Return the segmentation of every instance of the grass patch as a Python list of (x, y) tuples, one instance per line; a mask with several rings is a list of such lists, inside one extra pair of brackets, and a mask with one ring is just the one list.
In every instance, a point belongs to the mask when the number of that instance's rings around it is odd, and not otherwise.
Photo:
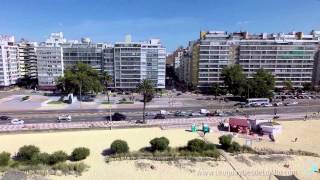
[(61, 101), (57, 100), (59, 101), (51, 101), (46, 104), (53, 104), (51, 105), (60, 104), (65, 104), (63, 103), (65, 102)]
[(120, 101), (116, 104), (134, 104), (134, 102), (132, 101)]

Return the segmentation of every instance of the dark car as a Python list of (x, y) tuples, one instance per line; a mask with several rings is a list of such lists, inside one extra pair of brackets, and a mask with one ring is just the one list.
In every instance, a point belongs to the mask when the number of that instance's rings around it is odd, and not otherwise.
[(0, 116), (0, 120), (11, 120), (11, 117), (7, 116)]
[[(126, 120), (126, 116), (123, 114), (117, 112), (113, 114), (111, 118), (112, 118), (112, 121), (121, 121)], [(109, 120), (110, 120), (110, 116), (107, 116), (106, 119)]]
[(165, 115), (161, 114), (157, 114), (154, 118), (155, 119), (165, 119)]
[(93, 97), (89, 95), (85, 96), (82, 96), (81, 99), (82, 102), (93, 102), (94, 101), (94, 97)]

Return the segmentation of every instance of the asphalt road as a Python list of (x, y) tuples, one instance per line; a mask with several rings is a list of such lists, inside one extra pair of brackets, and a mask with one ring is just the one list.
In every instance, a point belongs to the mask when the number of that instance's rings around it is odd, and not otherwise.
[[(89, 109), (81, 109), (79, 110), (58, 110), (36, 111), (28, 111), (6, 112), (0, 113), (0, 115), (6, 115), (15, 118), (23, 119), (26, 124), (33, 123), (52, 123), (56, 122), (57, 117), (62, 114), (71, 114), (73, 122), (86, 121), (96, 121), (107, 120), (106, 118), (109, 114), (109, 110)], [(276, 108), (277, 114), (305, 113), (320, 112), (320, 105), (305, 106), (299, 105), (294, 106), (289, 106), (254, 108), (242, 108), (238, 109), (244, 112), (244, 114), (253, 115), (269, 114), (270, 115), (274, 114)], [(135, 109), (113, 109), (112, 112), (119, 112), (124, 114), (127, 116), (127, 120), (130, 121), (141, 120), (142, 112), (142, 108), (137, 108)], [(198, 112), (202, 107), (186, 107), (182, 108), (169, 108), (165, 110), (173, 112), (179, 110), (191, 112)], [(150, 112), (159, 112), (162, 108), (148, 108), (147, 111)], [(225, 107), (224, 111), (235, 111), (235, 108)], [(1, 121), (0, 119), (0, 124), (9, 124), (9, 121)], [(169, 115), (165, 118), (178, 118), (171, 115)], [(149, 119), (153, 119), (153, 115), (146, 118)]]

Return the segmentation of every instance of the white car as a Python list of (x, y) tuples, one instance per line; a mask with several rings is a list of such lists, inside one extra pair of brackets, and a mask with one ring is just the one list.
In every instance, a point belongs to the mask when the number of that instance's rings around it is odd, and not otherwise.
[(206, 114), (210, 113), (210, 111), (206, 109), (200, 109), (200, 113), (202, 114)]
[(158, 113), (154, 112), (147, 112), (146, 111), (145, 116), (154, 116)]
[(262, 106), (265, 107), (271, 107), (274, 106), (270, 103), (263, 103)]
[(295, 101), (293, 102), (291, 102), (285, 103), (285, 106), (297, 105), (299, 103)]
[(197, 112), (193, 112), (189, 115), (192, 116), (201, 116), (201, 114)]
[(72, 119), (73, 118), (69, 115), (60, 115), (59, 117), (58, 115), (58, 120), (57, 118), (58, 122), (65, 121), (69, 121), (69, 123)]
[(24, 124), (24, 121), (19, 119), (13, 119), (12, 121), (11, 119), (11, 124), (16, 125), (20, 125)]

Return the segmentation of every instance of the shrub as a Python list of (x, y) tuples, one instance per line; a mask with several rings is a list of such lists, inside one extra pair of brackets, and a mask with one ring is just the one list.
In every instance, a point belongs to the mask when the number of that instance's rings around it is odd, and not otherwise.
[(9, 163), (10, 158), (11, 154), (7, 152), (4, 152), (0, 153), (0, 166), (7, 166)]
[(63, 151), (58, 151), (54, 152), (54, 153), (50, 155), (49, 160), (49, 164), (55, 164), (59, 162), (65, 162), (68, 158), (68, 154)]
[(227, 150), (227, 151), (232, 153), (236, 152), (240, 152), (241, 148), (240, 144), (236, 142), (232, 142), (228, 149)]
[(206, 144), (205, 149), (206, 150), (216, 150), (216, 145), (211, 143), (207, 143), (209, 144)]
[(50, 155), (47, 153), (41, 153), (37, 155), (37, 158), (40, 163), (45, 164), (50, 164)]
[(22, 147), (21, 147), (18, 152), (16, 158), (18, 159), (16, 160), (25, 161), (30, 161), (35, 157), (33, 156), (37, 156), (39, 154), (40, 150), (39, 148), (33, 145), (26, 145)]
[(71, 154), (70, 159), (70, 160), (75, 161), (79, 161), (87, 158), (90, 154), (90, 150), (88, 148), (82, 147), (77, 147), (79, 148), (75, 148)]
[(188, 141), (187, 146), (188, 150), (194, 152), (201, 152), (205, 150), (206, 146), (206, 142), (200, 139), (195, 139)]
[(65, 174), (72, 174), (70, 173), (74, 172), (81, 175), (81, 173), (85, 171), (88, 167), (87, 165), (82, 162), (78, 163), (69, 163), (62, 162), (58, 163), (52, 166), (53, 171), (54, 170), (58, 170)]
[(222, 148), (223, 149), (227, 150), (231, 145), (232, 141), (232, 136), (230, 135), (222, 135), (224, 136), (220, 136), (219, 139), (219, 143), (221, 144)]
[(117, 154), (120, 153), (126, 153), (130, 150), (129, 149), (127, 142), (122, 140), (117, 140), (113, 141), (110, 147), (110, 148), (112, 152)]
[(165, 137), (161, 137), (159, 138), (155, 138), (150, 141), (151, 147), (152, 150), (155, 151), (163, 151), (167, 149), (168, 149), (169, 145), (169, 140)]
[(211, 157), (215, 159), (218, 159), (220, 156), (220, 152), (217, 150), (208, 150), (210, 151), (205, 151), (204, 150), (203, 155), (207, 157)]

